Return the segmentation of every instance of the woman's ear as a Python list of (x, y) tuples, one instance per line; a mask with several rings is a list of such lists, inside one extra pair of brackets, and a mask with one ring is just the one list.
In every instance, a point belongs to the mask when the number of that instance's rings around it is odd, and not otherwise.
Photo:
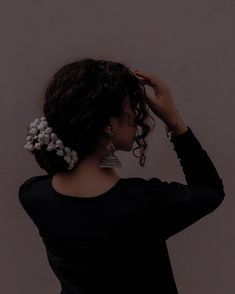
[(109, 121), (109, 122), (104, 129), (105, 134), (106, 133), (109, 138), (114, 136), (118, 131), (120, 122), (119, 123), (120, 118), (112, 117), (111, 117)]
[(107, 125), (104, 129), (104, 133), (109, 137), (110, 137), (113, 131), (112, 125)]

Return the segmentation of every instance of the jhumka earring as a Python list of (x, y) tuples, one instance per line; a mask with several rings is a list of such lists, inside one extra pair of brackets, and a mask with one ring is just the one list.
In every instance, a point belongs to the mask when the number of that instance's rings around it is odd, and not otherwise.
[(100, 162), (99, 167), (107, 168), (112, 167), (122, 167), (121, 163), (117, 156), (113, 153), (115, 152), (115, 147), (113, 143), (114, 131), (110, 132), (110, 142), (107, 144), (104, 157), (102, 159)]

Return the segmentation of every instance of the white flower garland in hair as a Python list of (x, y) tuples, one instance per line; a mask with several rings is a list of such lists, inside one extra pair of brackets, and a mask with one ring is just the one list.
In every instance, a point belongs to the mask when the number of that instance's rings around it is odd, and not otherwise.
[(56, 150), (56, 154), (59, 156), (63, 156), (65, 161), (69, 164), (68, 168), (69, 170), (73, 168), (78, 159), (77, 153), (76, 151), (64, 146), (62, 140), (59, 139), (56, 134), (52, 132), (52, 128), (47, 126), (49, 125), (48, 124), (45, 117), (40, 117), (42, 118), (37, 118), (32, 122), (29, 124), (28, 131), (28, 135), (26, 138), (27, 144), (24, 145), (24, 149), (30, 152), (31, 152), (35, 149), (40, 150), (42, 145), (48, 145), (46, 149), (47, 151)]

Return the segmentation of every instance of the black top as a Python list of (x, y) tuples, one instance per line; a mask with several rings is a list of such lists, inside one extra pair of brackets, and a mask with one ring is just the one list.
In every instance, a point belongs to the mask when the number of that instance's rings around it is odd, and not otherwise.
[(170, 139), (183, 170), (187, 184), (176, 182), (167, 182), (155, 177), (148, 180), (139, 177), (127, 178), (121, 178), (111, 189), (96, 197), (82, 198), (69, 195), (64, 195), (55, 191), (51, 184), (52, 177), (48, 175), (34, 176), (26, 180), (19, 188), (19, 201), (37, 227), (46, 249), (49, 264), (61, 283), (61, 294), (113, 294), (120, 293), (137, 294), (141, 293), (146, 294), (177, 294), (177, 290), (170, 262), (166, 243), (166, 239), (177, 233), (213, 211), (220, 205), (225, 196), (223, 183), (206, 151), (202, 147), (189, 126), (187, 131)]

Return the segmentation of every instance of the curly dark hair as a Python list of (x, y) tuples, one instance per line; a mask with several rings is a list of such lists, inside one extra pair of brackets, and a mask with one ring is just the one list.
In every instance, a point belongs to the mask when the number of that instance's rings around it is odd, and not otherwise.
[[(132, 150), (134, 156), (140, 158), (139, 162), (141, 166), (144, 166), (145, 158), (144, 152), (147, 147), (145, 138), (154, 126), (155, 122), (149, 111), (145, 98), (146, 94), (144, 86), (130, 69), (121, 63), (102, 59), (84, 58), (67, 64), (60, 68), (48, 82), (43, 99), (43, 112), (48, 124), (62, 141), (67, 147), (78, 152), (78, 160), (74, 167), (74, 169), (85, 156), (94, 151), (99, 137), (103, 131), (104, 127), (109, 125), (110, 117), (119, 117), (122, 113), (126, 97), (130, 97), (130, 102), (131, 108), (137, 113), (136, 122), (139, 134), (133, 140), (139, 145)], [(39, 166), (49, 174), (53, 175), (58, 172), (67, 172), (68, 163), (54, 151), (47, 152), (44, 144), (40, 150), (35, 149), (32, 151)], [(140, 156), (135, 154), (135, 149), (140, 149)], [(154, 124), (150, 124), (150, 119)]]

